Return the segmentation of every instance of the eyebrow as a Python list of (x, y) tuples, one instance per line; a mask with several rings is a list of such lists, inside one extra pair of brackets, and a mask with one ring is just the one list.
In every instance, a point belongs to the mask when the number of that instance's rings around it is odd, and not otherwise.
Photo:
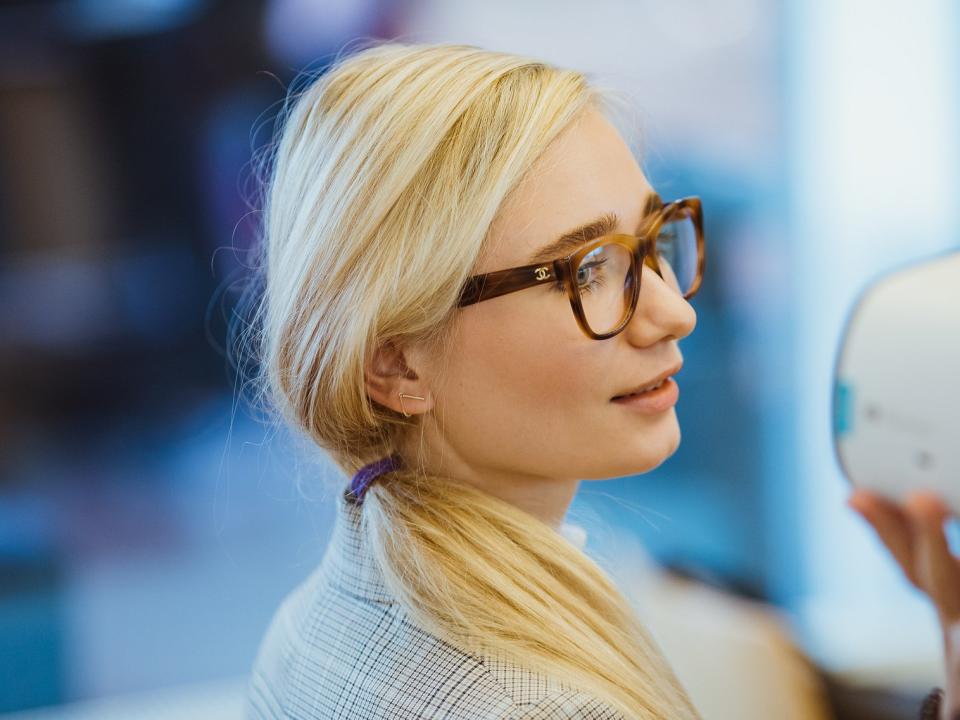
[[(619, 223), (619, 216), (614, 212), (610, 212), (588, 222), (565, 232), (553, 241), (535, 251), (528, 260), (529, 265), (548, 262), (571, 253), (584, 244), (607, 234), (613, 233)], [(655, 193), (649, 193), (645, 199), (644, 205), (645, 209), (644, 217), (645, 219)]]

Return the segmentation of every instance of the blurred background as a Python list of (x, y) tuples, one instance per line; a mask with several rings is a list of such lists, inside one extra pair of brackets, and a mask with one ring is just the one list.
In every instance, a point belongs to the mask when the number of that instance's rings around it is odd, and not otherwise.
[(733, 602), (771, 609), (799, 653), (810, 660), (836, 718), (915, 717), (920, 697), (942, 680), (937, 621), (926, 599), (908, 584), (866, 524), (843, 504), (848, 492), (829, 441), (831, 373), (843, 320), (864, 284), (881, 273), (960, 244), (960, 10), (954, 0), (670, 0), (599, 0), (558, 4), (544, 0), (232, 0), (10, 0), (0, 3), (0, 713), (15, 718), (238, 718), (245, 678), (274, 608), (321, 559), (341, 478), (322, 455), (281, 431), (268, 430), (244, 405), (222, 347), (258, 218), (250, 207), (253, 153), (270, 141), (278, 105), (299, 70), (322, 68), (358, 38), (453, 41), (527, 54), (583, 70), (631, 98), (624, 129), (661, 196), (702, 196), (708, 241), (707, 276), (697, 297), (698, 329), (681, 344), (680, 450), (645, 476), (584, 483), (571, 511), (600, 558), (633, 540), (664, 568)]

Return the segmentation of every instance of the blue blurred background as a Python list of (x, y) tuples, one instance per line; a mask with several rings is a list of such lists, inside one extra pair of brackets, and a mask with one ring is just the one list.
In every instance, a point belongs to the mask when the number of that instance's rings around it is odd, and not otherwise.
[(284, 433), (266, 429), (244, 405), (222, 347), (258, 218), (246, 202), (252, 193), (251, 156), (269, 140), (279, 103), (297, 71), (322, 66), (358, 37), (463, 42), (532, 55), (580, 69), (631, 97), (624, 128), (661, 196), (701, 195), (708, 239), (707, 276), (697, 299), (698, 329), (684, 342), (678, 413), (684, 437), (678, 453), (647, 476), (584, 484), (570, 512), (598, 539), (609, 526), (635, 534), (662, 565), (736, 595), (768, 602), (789, 619), (799, 644), (825, 672), (865, 673), (880, 687), (933, 685), (939, 649), (934, 618), (859, 518), (842, 505), (848, 490), (832, 455), (829, 431), (830, 374), (842, 322), (856, 293), (877, 273), (960, 244), (960, 10), (952, 0), (775, 2), (768, 0), (598, 0), (588, 3), (439, 0), (167, 0), (28, 0), (0, 3), (0, 713), (57, 705), (107, 709), (106, 698), (150, 698), (171, 687), (193, 703), (183, 717), (230, 717), (266, 624), (281, 598), (320, 561), (332, 519), (331, 494), (341, 479), (320, 454)]

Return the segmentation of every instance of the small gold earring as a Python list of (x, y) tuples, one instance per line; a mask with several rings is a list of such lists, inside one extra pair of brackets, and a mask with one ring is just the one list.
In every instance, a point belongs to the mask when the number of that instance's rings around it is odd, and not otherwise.
[(401, 409), (405, 417), (411, 417), (411, 415), (406, 412), (403, 405), (403, 398), (405, 397), (413, 399), (424, 400), (425, 398), (417, 396), (410, 395), (399, 392), (398, 395), (400, 399)]

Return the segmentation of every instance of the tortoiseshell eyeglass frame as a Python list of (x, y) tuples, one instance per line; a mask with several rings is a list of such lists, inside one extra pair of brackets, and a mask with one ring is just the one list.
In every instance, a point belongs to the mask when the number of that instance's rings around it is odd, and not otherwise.
[[(630, 321), (636, 308), (639, 295), (642, 264), (647, 264), (662, 278), (662, 274), (656, 252), (649, 252), (664, 223), (688, 216), (692, 218), (695, 229), (698, 255), (696, 276), (690, 289), (684, 295), (685, 300), (692, 298), (700, 288), (705, 264), (705, 253), (701, 199), (694, 196), (678, 199), (665, 204), (657, 194), (652, 193), (647, 203), (639, 235), (608, 234), (589, 242), (571, 254), (551, 261), (505, 269), (472, 276), (465, 284), (458, 302), (458, 308), (506, 294), (551, 282), (563, 282), (576, 320), (582, 331), (592, 339), (603, 340), (614, 336), (623, 330)], [(596, 248), (609, 243), (619, 243), (630, 249), (634, 282), (625, 285), (624, 291), (628, 296), (627, 311), (617, 328), (604, 333), (596, 333), (589, 327), (575, 280), (581, 260)]]

